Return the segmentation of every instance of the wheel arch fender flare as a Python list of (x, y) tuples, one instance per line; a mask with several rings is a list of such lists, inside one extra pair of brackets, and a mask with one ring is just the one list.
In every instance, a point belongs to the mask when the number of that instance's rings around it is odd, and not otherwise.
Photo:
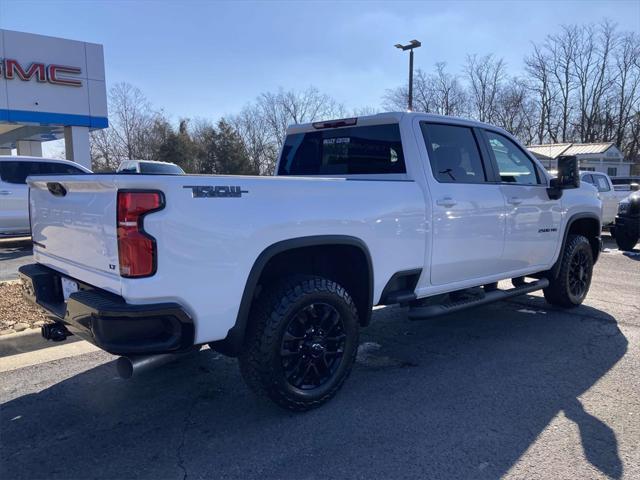
[(291, 250), (308, 247), (335, 246), (349, 246), (358, 248), (365, 257), (368, 270), (368, 283), (367, 288), (368, 296), (367, 303), (369, 308), (364, 312), (366, 325), (371, 317), (371, 308), (373, 304), (373, 265), (370, 252), (365, 242), (359, 238), (346, 235), (315, 235), (288, 239), (274, 243), (264, 249), (258, 256), (254, 262), (247, 278), (238, 311), (235, 324), (229, 331), (225, 339), (212, 343), (218, 351), (226, 355), (237, 356), (241, 352), (251, 309), (259, 281), (265, 268), (271, 259), (278, 255)]
[[(588, 212), (579, 212), (570, 216), (566, 223), (564, 230), (561, 244), (557, 259), (553, 266), (549, 272), (549, 277), (554, 279), (558, 275), (560, 268), (567, 239), (572, 226), (576, 221), (585, 219), (594, 220), (597, 224), (597, 229), (598, 233), (601, 231), (601, 224), (600, 219), (596, 214)], [(597, 254), (594, 257), (594, 264), (597, 259)], [(598, 234), (598, 241), (600, 238)]]

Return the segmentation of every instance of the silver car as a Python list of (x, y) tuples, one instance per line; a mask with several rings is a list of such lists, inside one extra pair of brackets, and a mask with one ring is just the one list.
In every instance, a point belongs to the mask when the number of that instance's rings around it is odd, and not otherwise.
[(26, 183), (26, 178), (33, 175), (52, 174), (80, 174), (91, 173), (90, 170), (72, 161), (37, 157), (17, 156), (0, 156), (0, 237), (11, 236), (30, 235), (28, 203), (28, 187)]

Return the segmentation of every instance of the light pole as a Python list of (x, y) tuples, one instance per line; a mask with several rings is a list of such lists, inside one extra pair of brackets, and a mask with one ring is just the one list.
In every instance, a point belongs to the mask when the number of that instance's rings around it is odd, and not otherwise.
[(413, 59), (414, 54), (413, 49), (421, 46), (421, 42), (417, 40), (411, 40), (407, 45), (397, 44), (394, 46), (404, 51), (408, 50), (410, 51), (409, 58), (409, 83), (408, 106), (408, 111), (412, 111), (413, 109)]

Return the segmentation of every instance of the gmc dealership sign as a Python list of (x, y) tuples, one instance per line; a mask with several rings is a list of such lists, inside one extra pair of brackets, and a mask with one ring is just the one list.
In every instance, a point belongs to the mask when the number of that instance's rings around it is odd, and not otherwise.
[(71, 76), (81, 74), (81, 69), (77, 67), (62, 65), (33, 62), (27, 66), (18, 62), (16, 59), (0, 59), (0, 78), (10, 79), (18, 79), (24, 81), (31, 81), (32, 79), (40, 83), (48, 83), (56, 85), (82, 87), (82, 82), (76, 78)]

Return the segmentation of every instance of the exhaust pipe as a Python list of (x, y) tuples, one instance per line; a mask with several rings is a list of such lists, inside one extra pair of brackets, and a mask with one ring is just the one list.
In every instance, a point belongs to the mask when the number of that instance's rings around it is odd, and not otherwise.
[(168, 354), (145, 355), (135, 355), (119, 357), (116, 363), (117, 372), (122, 379), (129, 379), (144, 372), (172, 362), (193, 351), (175, 354), (167, 353)]

